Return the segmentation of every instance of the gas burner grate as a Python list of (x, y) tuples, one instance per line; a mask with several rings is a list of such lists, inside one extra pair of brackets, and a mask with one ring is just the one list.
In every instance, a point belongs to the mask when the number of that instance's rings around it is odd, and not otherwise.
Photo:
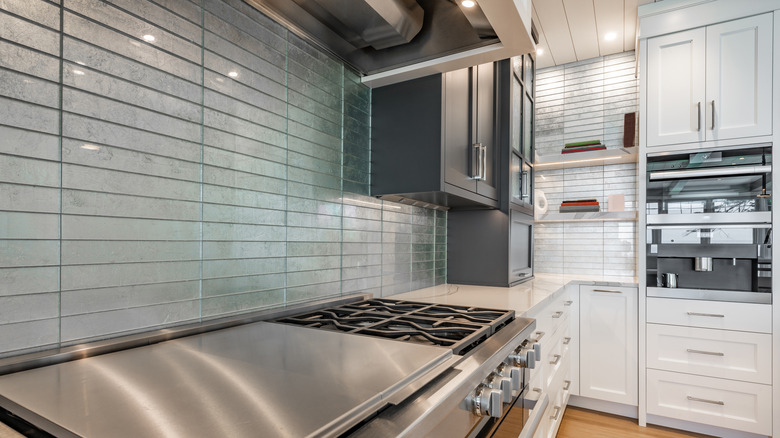
[(364, 301), (277, 319), (274, 322), (305, 326), (305, 327), (379, 337), (421, 344), (442, 346), (452, 349), (454, 354), (464, 354), (514, 319), (514, 312), (510, 311), (451, 305), (446, 305), (387, 299), (370, 299)]

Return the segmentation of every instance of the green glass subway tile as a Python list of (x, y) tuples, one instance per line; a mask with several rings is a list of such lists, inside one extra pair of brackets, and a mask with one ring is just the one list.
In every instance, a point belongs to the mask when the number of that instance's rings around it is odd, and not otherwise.
[(287, 226), (294, 227), (322, 228), (325, 229), (341, 229), (342, 219), (340, 216), (331, 216), (319, 214), (291, 212), (287, 212)]
[(284, 301), (285, 293), (284, 289), (249, 292), (202, 299), (202, 308), (201, 313), (203, 318), (207, 318), (215, 316), (221, 316), (265, 309), (280, 307), (284, 305)]
[(332, 281), (334, 282), (307, 285), (297, 286), (292, 286), (287, 288), (287, 303), (289, 304), (333, 297), (341, 295), (341, 281)]
[(206, 279), (203, 280), (203, 297), (210, 297), (240, 293), (281, 289), (284, 287), (285, 273), (272, 273), (272, 274), (240, 276)]
[(337, 203), (301, 198), (289, 197), (287, 200), (287, 205), (286, 210), (289, 212), (309, 213), (326, 215), (331, 216), (342, 216), (342, 205)]
[(324, 187), (339, 190), (341, 187), (341, 178), (337, 175), (328, 175), (304, 169), (300, 169), (295, 167), (289, 167), (288, 172), (288, 177), (289, 181), (313, 185), (319, 187)]
[[(356, 196), (349, 194), (345, 194), (344, 197), (343, 214), (345, 218), (352, 218), (367, 219), (377, 221), (381, 221), (381, 211), (376, 208), (380, 205), (378, 201), (373, 198), (362, 196)], [(361, 199), (349, 199), (350, 195)], [(377, 201), (377, 203), (373, 203), (370, 201)], [(366, 199), (368, 201), (362, 201), (362, 199)]]
[(311, 171), (337, 176), (341, 175), (341, 163), (326, 161), (318, 157), (297, 153), (299, 152), (290, 151), (288, 155), (288, 162), (289, 166)]
[(299, 121), (292, 119), (288, 119), (287, 131), (289, 135), (330, 148), (337, 151), (341, 151), (341, 140), (340, 135), (332, 135), (318, 130)]
[(318, 132), (334, 137), (341, 137), (341, 120), (333, 122), (321, 117), (317, 114), (313, 113), (291, 106), (288, 109), (288, 118), (304, 125)]
[[(334, 123), (341, 123), (342, 119), (342, 113), (339, 109), (335, 109), (296, 90), (291, 85), (288, 91), (288, 101), (291, 106), (298, 108), (309, 113), (315, 114), (321, 118)], [(333, 103), (333, 105), (337, 104), (337, 101)], [(335, 100), (335, 96), (331, 98)]]
[(382, 255), (382, 243), (349, 242), (345, 242), (341, 244), (341, 254), (346, 255), (344, 256), (353, 255), (369, 254), (374, 255)]
[(288, 149), (291, 151), (312, 157), (314, 157), (324, 161), (335, 163), (341, 163), (341, 153), (339, 149), (335, 149), (328, 147), (297, 137), (288, 137)]
[(412, 272), (427, 271), (432, 271), (434, 268), (434, 262), (432, 261), (427, 261), (417, 262), (413, 261), (412, 264), (412, 269), (411, 267)]
[(339, 256), (342, 252), (340, 242), (287, 242), (287, 256), (290, 257), (317, 256)]
[(287, 186), (290, 197), (295, 197), (305, 199), (319, 200), (331, 202), (340, 202), (342, 193), (337, 189), (332, 189), (325, 187), (320, 187), (294, 181), (288, 181)]
[(382, 233), (371, 231), (345, 230), (343, 232), (343, 242), (348, 242), (378, 243), (382, 242)]
[(286, 47), (286, 36), (288, 32), (285, 28), (247, 4), (240, 0), (205, 0), (204, 5), (204, 9), (225, 20), (233, 26), (249, 33), (269, 45), (277, 48), (280, 52), (284, 52)]
[(317, 269), (306, 271), (297, 272), (293, 271), (288, 272), (286, 276), (287, 280), (287, 286), (291, 289), (297, 286), (317, 285), (331, 283), (340, 281), (341, 273), (341, 268), (336, 268), (334, 269)]

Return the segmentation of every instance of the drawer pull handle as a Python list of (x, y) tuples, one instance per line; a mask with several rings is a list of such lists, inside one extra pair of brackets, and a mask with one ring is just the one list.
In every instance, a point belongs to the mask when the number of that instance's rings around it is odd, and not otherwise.
[(691, 401), (701, 402), (706, 403), (718, 405), (722, 406), (726, 404), (722, 401), (703, 399), (690, 396), (687, 396), (687, 399)]
[(537, 335), (536, 339), (534, 339), (534, 342), (537, 342), (541, 340), (545, 334), (545, 332), (539, 331), (538, 330), (535, 334)]
[(620, 294), (623, 292), (621, 291), (615, 290), (597, 289), (592, 290), (595, 292), (599, 292), (612, 293)]
[(715, 352), (699, 350), (691, 349), (687, 349), (686, 351), (690, 353), (694, 353), (699, 354), (717, 356), (725, 356), (725, 354), (721, 352)]
[(726, 316), (722, 314), (698, 313), (699, 312), (687, 312), (687, 315), (692, 316), (712, 317), (720, 318), (724, 318)]
[(550, 364), (553, 365), (557, 365), (559, 362), (562, 356), (557, 354), (555, 354), (554, 356), (553, 354), (554, 360), (550, 361)]
[(550, 419), (554, 421), (557, 421), (561, 411), (561, 407), (559, 406), (555, 406), (554, 409), (555, 413), (554, 414), (550, 416)]
[(541, 393), (542, 392), (541, 388), (535, 387), (531, 390), (538, 393)]
[(561, 317), (563, 314), (563, 312), (562, 311), (558, 311), (554, 313), (553, 312), (552, 318), (556, 319)]
[(564, 345), (568, 345), (570, 343), (571, 339), (571, 337), (564, 337), (563, 343)]
[(568, 391), (570, 387), (571, 383), (571, 381), (570, 380), (566, 380), (564, 381), (565, 385), (563, 389), (564, 391)]
[(566, 306), (571, 306), (573, 303), (573, 301), (569, 300), (567, 301), (565, 301), (564, 304)]

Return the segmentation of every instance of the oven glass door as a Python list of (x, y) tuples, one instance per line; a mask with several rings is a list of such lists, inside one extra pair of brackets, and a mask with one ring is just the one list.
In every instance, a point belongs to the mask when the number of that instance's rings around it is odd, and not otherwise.
[(767, 212), (771, 210), (772, 179), (771, 174), (771, 150), (767, 147), (724, 151), (688, 153), (654, 157), (649, 157), (647, 165), (647, 205), (648, 223), (661, 223), (670, 221), (652, 220), (653, 216), (666, 216), (745, 213)]

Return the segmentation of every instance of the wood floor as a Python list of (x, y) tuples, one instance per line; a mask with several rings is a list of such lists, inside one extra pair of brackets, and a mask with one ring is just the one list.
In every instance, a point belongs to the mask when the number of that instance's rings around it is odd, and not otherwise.
[(634, 419), (607, 414), (570, 406), (566, 410), (556, 438), (645, 438), (649, 437), (656, 438), (707, 437), (706, 435), (697, 434), (655, 426), (640, 427)]

